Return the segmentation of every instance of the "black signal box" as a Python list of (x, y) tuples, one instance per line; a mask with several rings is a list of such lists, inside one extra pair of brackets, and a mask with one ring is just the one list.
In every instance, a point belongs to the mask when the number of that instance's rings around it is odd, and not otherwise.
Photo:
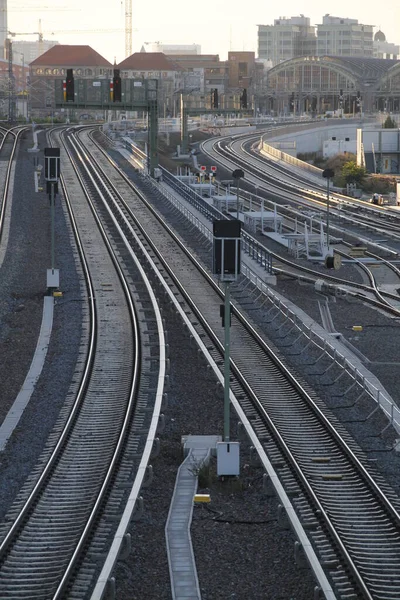
[(241, 221), (237, 220), (217, 220), (213, 222), (213, 273), (220, 276), (221, 281), (235, 281), (240, 273), (241, 260), (240, 251), (241, 225)]
[(60, 148), (44, 148), (45, 176), (45, 181), (58, 181), (60, 174)]

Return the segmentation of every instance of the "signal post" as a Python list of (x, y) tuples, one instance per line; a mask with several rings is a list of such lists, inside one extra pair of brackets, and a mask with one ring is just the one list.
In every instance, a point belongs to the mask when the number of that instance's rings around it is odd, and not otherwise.
[(47, 288), (50, 289), (59, 287), (59, 269), (55, 269), (55, 198), (58, 192), (58, 183), (60, 175), (60, 148), (44, 148), (45, 170), (46, 192), (47, 194), (48, 192), (50, 200), (51, 222), (51, 268), (47, 270)]
[(223, 442), (217, 442), (217, 476), (238, 476), (240, 471), (240, 442), (230, 442), (230, 336), (231, 318), (230, 285), (232, 281), (236, 281), (240, 273), (241, 261), (240, 251), (241, 221), (237, 220), (216, 220), (213, 224), (213, 273), (218, 275), (220, 281), (225, 283), (225, 302), (220, 307), (220, 314), (225, 333), (224, 338), (224, 431)]
[(111, 80), (99, 78), (95, 79), (74, 79), (73, 69), (67, 69), (67, 75), (64, 81), (55, 80), (55, 107), (67, 109), (96, 109), (103, 110), (144, 111), (148, 113), (149, 126), (148, 149), (148, 171), (153, 178), (154, 171), (158, 166), (158, 126), (157, 79), (144, 80), (140, 79), (121, 79), (119, 68), (115, 69)]

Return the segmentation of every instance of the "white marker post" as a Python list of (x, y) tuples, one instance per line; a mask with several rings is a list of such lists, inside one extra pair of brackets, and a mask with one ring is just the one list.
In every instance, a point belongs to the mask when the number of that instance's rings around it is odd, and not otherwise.
[(47, 289), (59, 288), (59, 270), (55, 268), (55, 197), (58, 192), (58, 182), (60, 174), (60, 148), (44, 148), (45, 168), (46, 191), (49, 195), (50, 200), (51, 220), (51, 269), (47, 269)]
[(240, 273), (241, 258), (240, 253), (241, 221), (237, 220), (216, 220), (213, 224), (213, 273), (218, 275), (221, 282), (225, 282), (225, 302), (220, 307), (220, 315), (222, 319), (222, 325), (225, 329), (224, 346), (224, 442), (217, 442), (217, 470), (218, 476), (227, 475), (239, 475), (240, 470), (239, 457), (239, 442), (230, 442), (230, 336), (231, 316), (230, 293), (230, 283), (237, 280)]

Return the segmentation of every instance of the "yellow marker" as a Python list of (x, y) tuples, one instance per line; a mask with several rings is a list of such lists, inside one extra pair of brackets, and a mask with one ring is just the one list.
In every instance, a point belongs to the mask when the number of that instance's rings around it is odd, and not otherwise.
[(210, 496), (209, 494), (195, 494), (194, 498), (194, 502), (207, 503), (208, 503), (211, 501)]
[(352, 328), (353, 331), (362, 331), (363, 329), (363, 327), (359, 325), (354, 325)]

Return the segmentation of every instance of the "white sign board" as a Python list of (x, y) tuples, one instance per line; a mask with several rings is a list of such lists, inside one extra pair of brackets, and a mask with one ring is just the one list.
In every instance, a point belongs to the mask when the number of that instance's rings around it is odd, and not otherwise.
[(93, 81), (93, 87), (99, 87), (101, 86), (101, 82), (99, 81)]

